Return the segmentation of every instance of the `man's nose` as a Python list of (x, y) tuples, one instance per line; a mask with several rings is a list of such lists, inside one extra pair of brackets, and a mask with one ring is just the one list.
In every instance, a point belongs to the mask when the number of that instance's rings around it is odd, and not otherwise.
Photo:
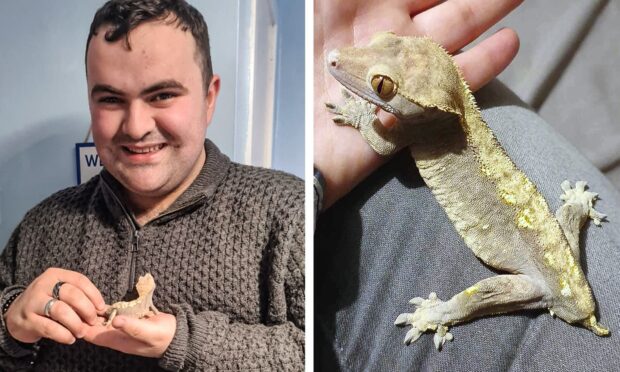
[(143, 138), (151, 132), (155, 126), (155, 122), (153, 118), (150, 114), (149, 108), (141, 102), (137, 101), (132, 103), (128, 106), (122, 127), (124, 133), (133, 140), (139, 140)]

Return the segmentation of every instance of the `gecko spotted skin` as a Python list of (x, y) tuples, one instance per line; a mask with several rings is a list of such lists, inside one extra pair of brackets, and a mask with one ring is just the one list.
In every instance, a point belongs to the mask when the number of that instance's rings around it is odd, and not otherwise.
[(154, 305), (152, 300), (155, 287), (155, 282), (153, 277), (149, 272), (146, 275), (140, 276), (136, 285), (136, 289), (138, 294), (138, 298), (134, 300), (117, 302), (111, 305), (106, 311), (107, 320), (102, 324), (105, 326), (109, 325), (117, 315), (122, 315), (137, 318), (142, 318), (158, 314), (158, 310)]
[[(416, 297), (410, 301), (417, 309), (412, 313), (404, 313), (397, 317), (395, 325), (411, 327), (405, 338), (406, 345), (416, 340), (426, 331), (435, 332), (434, 341), (438, 349), (454, 336), (448, 331), (450, 326), (482, 316), (526, 309), (546, 309), (568, 323), (581, 325), (600, 336), (608, 335), (609, 331), (596, 321), (593, 295), (579, 262), (579, 231), (589, 217), (598, 225), (605, 216), (592, 208), (598, 194), (586, 191), (586, 182), (578, 181), (573, 189), (568, 181), (562, 183), (564, 205), (554, 215), (543, 197), (532, 182), (511, 160), (483, 119), (472, 94), (451, 57), (443, 48), (427, 37), (401, 37), (386, 32), (376, 34), (366, 47), (347, 47), (329, 52), (327, 60), (330, 73), (345, 87), (343, 105), (326, 104), (336, 124), (355, 127), (377, 153), (389, 156), (407, 145), (424, 180), (466, 244), (482, 262), (506, 273), (485, 279), (470, 286), (446, 301), (442, 301), (432, 292), (427, 299)], [(376, 116), (377, 106), (400, 119), (395, 126), (386, 129)]]

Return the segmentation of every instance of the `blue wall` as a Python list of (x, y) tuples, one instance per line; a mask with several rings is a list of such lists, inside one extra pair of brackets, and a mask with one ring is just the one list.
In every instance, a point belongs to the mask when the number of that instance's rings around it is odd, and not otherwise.
[(304, 34), (304, 0), (277, 0), (278, 40), (278, 48), (276, 80), (276, 93), (273, 158), (273, 168), (280, 169), (285, 169), (303, 178), (304, 174), (304, 101), (305, 97), (304, 90), (304, 47), (305, 43)]

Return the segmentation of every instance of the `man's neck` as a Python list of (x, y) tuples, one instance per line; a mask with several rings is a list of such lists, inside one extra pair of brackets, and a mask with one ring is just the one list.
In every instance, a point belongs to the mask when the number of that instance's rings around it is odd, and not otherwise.
[(126, 192), (126, 198), (130, 208), (134, 215), (139, 226), (143, 226), (149, 222), (156, 218), (169, 208), (183, 193), (194, 181), (200, 173), (206, 160), (206, 153), (204, 149), (191, 171), (184, 181), (168, 194), (157, 197), (148, 197), (132, 195)]

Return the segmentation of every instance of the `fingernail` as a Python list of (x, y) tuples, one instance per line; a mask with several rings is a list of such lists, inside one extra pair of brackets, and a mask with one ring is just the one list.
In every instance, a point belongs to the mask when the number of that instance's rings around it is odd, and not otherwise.
[(75, 343), (76, 342), (76, 338), (72, 338), (72, 340), (70, 342), (71, 345)]

